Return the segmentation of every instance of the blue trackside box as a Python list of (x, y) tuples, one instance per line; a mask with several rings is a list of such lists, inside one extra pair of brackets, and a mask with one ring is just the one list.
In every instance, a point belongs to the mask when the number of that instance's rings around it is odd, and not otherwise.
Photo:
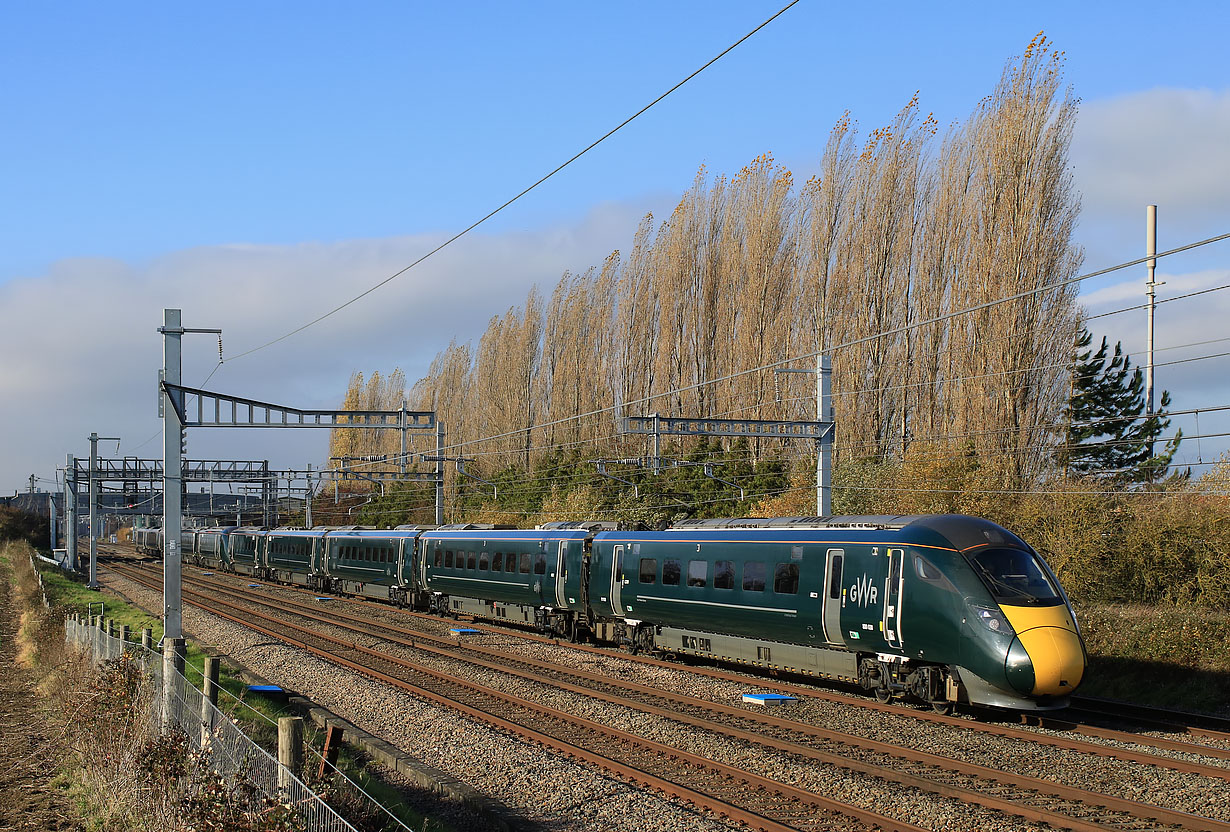
[(460, 628), (450, 628), (449, 633), (456, 635), (469, 635), (478, 634), (482, 631), (474, 628), (458, 627)]
[(798, 701), (797, 697), (780, 694), (747, 693), (742, 695), (742, 701), (748, 703), (768, 706), (771, 705), (779, 705), (791, 702)]

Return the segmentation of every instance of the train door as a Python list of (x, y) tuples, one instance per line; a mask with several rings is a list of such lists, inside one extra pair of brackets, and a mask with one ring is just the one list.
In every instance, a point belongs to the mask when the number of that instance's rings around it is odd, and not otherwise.
[(568, 541), (562, 539), (558, 544), (558, 548), (555, 575), (555, 600), (558, 607), (563, 608), (567, 607), (566, 598), (567, 562), (566, 557)]
[(888, 553), (889, 558), (888, 573), (885, 584), (883, 628), (884, 639), (890, 647), (901, 649), (901, 606), (904, 556), (904, 550), (889, 548)]
[(611, 573), (612, 577), (611, 592), (612, 609), (615, 615), (620, 616), (626, 614), (621, 599), (621, 593), (624, 582), (623, 565), (622, 563), (625, 545), (615, 545), (613, 549)]
[(843, 571), (845, 554), (843, 549), (829, 549), (827, 553), (825, 579), (822, 589), (823, 595), (823, 627), (826, 641), (831, 644), (844, 644), (841, 629), (840, 619), (843, 596)]

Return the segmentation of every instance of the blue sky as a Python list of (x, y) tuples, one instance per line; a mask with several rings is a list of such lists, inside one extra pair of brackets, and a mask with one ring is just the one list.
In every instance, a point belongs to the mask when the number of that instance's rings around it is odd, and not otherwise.
[[(0, 194), (0, 327), (8, 350), (45, 337), (26, 328), (78, 310), (139, 333), (113, 342), (128, 357), (96, 394), (105, 399), (92, 416), (51, 418), (41, 441), (0, 448), (0, 492), (18, 488), (32, 470), (48, 475), (91, 429), (143, 438), (158, 427), (144, 406), (160, 347), (150, 332), (165, 305), (184, 304), (187, 325), (224, 327), (232, 353), (296, 325), (385, 277), (440, 239), (468, 224), (613, 126), (780, 8), (780, 2), (576, 3), (421, 3), (5, 4), (0, 11)], [(916, 92), (943, 125), (965, 118), (1039, 29), (1067, 53), (1067, 78), (1084, 104), (1072, 161), (1086, 204), (1079, 235), (1090, 269), (1133, 257), (1142, 249), (1144, 204), (1160, 202), (1162, 247), (1230, 230), (1230, 109), (1224, 40), (1230, 13), (1216, 3), (835, 4), (804, 0), (730, 55), (490, 224), (421, 277), (355, 306), (338, 325), (356, 327), (374, 310), (408, 301), (406, 324), (435, 281), (482, 268), (448, 328), (436, 321), (413, 340), (355, 341), (352, 351), (308, 358), (329, 329), (253, 357), (246, 375), (229, 365), (217, 378), (243, 395), (298, 401), (336, 397), (350, 369), (403, 367), (413, 380), (450, 337), (471, 338), (533, 282), (552, 285), (564, 268), (583, 269), (627, 242), (641, 213), (667, 211), (701, 164), (729, 174), (766, 150), (805, 178), (835, 121), (848, 108), (865, 132), (889, 119)], [(71, 408), (73, 384), (30, 386), (29, 377), (64, 371), (64, 364), (41, 366), (37, 349), (0, 375), (0, 398)], [(1173, 271), (1217, 280), (1228, 261), (1226, 244), (1175, 262)], [(1174, 376), (1195, 393), (1205, 390), (1215, 362), (1196, 362), (1206, 376)], [(318, 451), (293, 443), (283, 463), (300, 465)], [(187, 374), (212, 367), (209, 347), (185, 366)], [(312, 289), (287, 300), (284, 289), (299, 278)], [(1117, 277), (1089, 287), (1116, 298)], [(1128, 338), (1140, 327), (1132, 320), (1111, 335)], [(242, 271), (249, 296), (226, 281)]]

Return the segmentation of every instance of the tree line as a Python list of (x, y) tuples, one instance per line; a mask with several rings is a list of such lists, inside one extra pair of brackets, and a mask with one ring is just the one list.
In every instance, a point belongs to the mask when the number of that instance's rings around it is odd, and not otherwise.
[[(596, 475), (594, 458), (646, 455), (646, 438), (619, 435), (624, 415), (815, 419), (815, 377), (775, 373), (772, 365), (812, 369), (818, 352), (832, 356), (835, 423), (834, 510), (838, 515), (959, 511), (997, 519), (1032, 540), (1090, 599), (1225, 600), (1226, 548), (1216, 542), (1227, 499), (1202, 480), (1149, 498), (1115, 496), (1123, 483), (1156, 481), (1169, 464), (1175, 443), (1153, 444), (1168, 423), (1163, 416), (1140, 420), (1140, 380), (1119, 351), (1093, 350), (1072, 283), (1084, 256), (1072, 237), (1080, 205), (1067, 162), (1077, 102), (1063, 80), (1063, 56), (1041, 35), (1006, 67), (998, 83), (965, 120), (942, 130), (913, 97), (890, 124), (861, 137), (848, 113), (837, 122), (823, 147), (815, 175), (800, 183), (767, 153), (730, 177), (701, 169), (667, 218), (644, 217), (629, 244), (588, 269), (564, 275), (548, 294), (533, 288), (524, 303), (492, 318), (477, 344), (450, 342), (406, 393), (411, 410), (434, 410), (447, 430), (448, 454), (469, 456), (468, 470), (489, 482), (446, 475), (448, 520), (525, 523), (547, 520), (611, 519), (653, 526), (686, 516), (814, 514), (814, 447), (806, 442), (673, 440), (663, 455), (690, 463), (719, 462), (718, 480), (692, 465), (651, 475), (629, 466), (616, 475), (639, 482), (639, 497), (626, 484)], [(410, 484), (359, 510), (360, 523), (430, 522), (431, 491)], [(405, 388), (401, 378), (354, 374), (343, 406), (398, 407)], [(335, 430), (332, 455), (397, 453), (399, 440), (393, 432)], [(1160, 548), (1187, 565), (1169, 577), (1148, 566)], [(746, 486), (743, 501), (722, 479)]]
[[(977, 450), (1010, 460), (1003, 474), (1016, 480), (1034, 478), (1045, 468), (1068, 399), (1071, 357), (1079, 313), (1073, 286), (1065, 286), (1083, 260), (1071, 237), (1079, 207), (1067, 160), (1077, 103), (1062, 81), (1063, 56), (1039, 35), (965, 121), (943, 132), (912, 98), (892, 122), (861, 139), (849, 114), (840, 118), (827, 140), (815, 176), (800, 184), (767, 153), (731, 177), (701, 169), (668, 218), (644, 217), (627, 250), (613, 251), (600, 266), (564, 275), (547, 297), (535, 287), (524, 303), (492, 318), (477, 347), (451, 342), (410, 390), (411, 408), (436, 411), (447, 428), (449, 445), (497, 436), (465, 450), (529, 469), (553, 448), (598, 444), (615, 452), (641, 445), (617, 436), (622, 416), (646, 414), (773, 419), (814, 419), (814, 379), (776, 373), (767, 365), (823, 351), (832, 355), (838, 458), (905, 457), (914, 443), (969, 438)], [(958, 317), (945, 315), (1022, 292), (1035, 293)], [(808, 357), (793, 367), (815, 366)]]

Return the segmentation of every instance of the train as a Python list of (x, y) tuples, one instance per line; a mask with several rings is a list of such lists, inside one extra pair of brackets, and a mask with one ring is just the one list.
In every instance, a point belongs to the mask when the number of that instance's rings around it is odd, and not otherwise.
[[(179, 544), (185, 562), (310, 588), (319, 592), (363, 596), (426, 612), (520, 625), (563, 638), (604, 643), (668, 658), (699, 657), (857, 685), (886, 702), (898, 698), (920, 701), (945, 714), (956, 704), (1029, 711), (1064, 708), (1084, 676), (1088, 656), (1071, 603), (1046, 561), (1017, 535), (986, 519), (961, 515), (692, 519), (659, 531), (632, 531), (607, 523), (549, 523), (529, 529), (479, 524), (437, 526), (277, 528), (236, 527), (184, 530)], [(161, 529), (144, 529), (133, 534), (140, 552), (162, 553)]]

